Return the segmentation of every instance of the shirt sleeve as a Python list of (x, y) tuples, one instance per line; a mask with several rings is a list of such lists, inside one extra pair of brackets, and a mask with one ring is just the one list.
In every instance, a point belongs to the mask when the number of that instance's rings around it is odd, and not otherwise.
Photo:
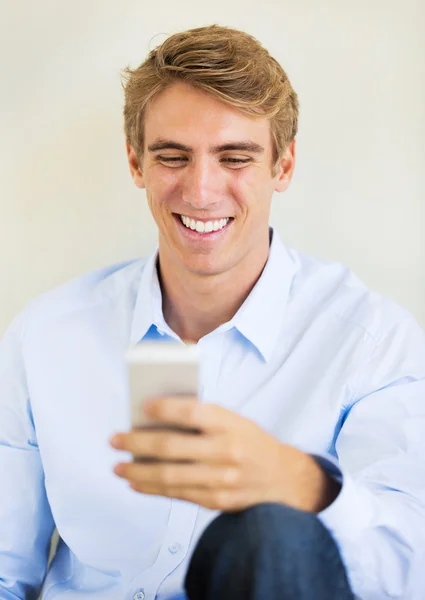
[(36, 600), (46, 572), (50, 541), (54, 525), (44, 486), (44, 475), (32, 419), (30, 401), (26, 383), (21, 346), (21, 326), (23, 318), (21, 314), (10, 326), (0, 343), (0, 542), (0, 599), (5, 600), (15, 600), (19, 599)]
[(337, 542), (354, 593), (363, 600), (383, 600), (389, 598), (408, 600), (423, 600), (425, 590), (425, 335), (413, 319), (409, 318), (394, 327), (375, 344), (370, 357), (365, 364), (355, 401), (347, 411), (335, 445), (337, 460), (330, 456), (316, 457), (328, 473), (343, 484), (337, 499), (318, 516)]

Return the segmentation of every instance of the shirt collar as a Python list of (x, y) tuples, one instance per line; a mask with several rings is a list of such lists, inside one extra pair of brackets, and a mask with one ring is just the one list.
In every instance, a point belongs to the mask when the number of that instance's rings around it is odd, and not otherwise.
[[(270, 360), (280, 332), (294, 272), (294, 265), (276, 230), (270, 228), (271, 240), (268, 259), (262, 274), (247, 298), (231, 321), (219, 327), (218, 330), (227, 330), (234, 327), (248, 340), (256, 347), (266, 361)], [(156, 267), (158, 255), (158, 247), (144, 265), (135, 305), (130, 338), (132, 344), (138, 343), (147, 333), (152, 326), (156, 326), (159, 331), (177, 339), (176, 334), (171, 330), (165, 321), (162, 310), (162, 296)]]
[(259, 279), (249, 295), (231, 321), (241, 334), (251, 342), (268, 362), (271, 358), (280, 334), (286, 307), (295, 270), (295, 266), (276, 230), (270, 229), (272, 238), (267, 262)]
[(135, 344), (141, 341), (153, 324), (161, 331), (165, 331), (168, 327), (163, 316), (162, 309), (162, 296), (156, 266), (159, 252), (158, 245), (154, 252), (148, 259), (144, 265), (135, 304), (130, 336), (130, 343)]

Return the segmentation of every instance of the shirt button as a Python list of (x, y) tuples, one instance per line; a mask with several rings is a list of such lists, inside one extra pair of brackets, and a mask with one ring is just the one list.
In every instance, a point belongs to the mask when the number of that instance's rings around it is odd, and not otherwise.
[(141, 590), (133, 595), (133, 600), (144, 600), (145, 598), (145, 594), (143, 590)]
[(178, 543), (173, 543), (168, 547), (169, 551), (173, 554), (176, 554), (181, 549), (181, 545)]

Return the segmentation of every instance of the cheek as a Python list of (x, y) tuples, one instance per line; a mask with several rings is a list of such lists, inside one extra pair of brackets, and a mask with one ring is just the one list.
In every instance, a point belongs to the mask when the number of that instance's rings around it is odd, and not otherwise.
[(249, 172), (242, 172), (238, 176), (234, 177), (230, 187), (230, 191), (233, 197), (241, 207), (258, 212), (262, 210), (266, 210), (269, 205), (273, 191), (268, 179), (260, 173), (252, 170)]
[(177, 177), (171, 173), (165, 173), (159, 170), (156, 172), (148, 174), (150, 175), (146, 179), (146, 186), (148, 201), (151, 206), (167, 205), (171, 198), (175, 198), (178, 191), (179, 183), (178, 185)]

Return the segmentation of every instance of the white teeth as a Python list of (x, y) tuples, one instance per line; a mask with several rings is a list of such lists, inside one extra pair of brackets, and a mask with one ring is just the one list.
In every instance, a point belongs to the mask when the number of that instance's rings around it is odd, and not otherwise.
[(192, 230), (195, 230), (199, 233), (209, 233), (213, 231), (218, 231), (226, 226), (230, 219), (228, 218), (224, 218), (219, 220), (213, 221), (204, 222), (195, 220), (183, 215), (180, 215), (180, 219), (184, 225)]

